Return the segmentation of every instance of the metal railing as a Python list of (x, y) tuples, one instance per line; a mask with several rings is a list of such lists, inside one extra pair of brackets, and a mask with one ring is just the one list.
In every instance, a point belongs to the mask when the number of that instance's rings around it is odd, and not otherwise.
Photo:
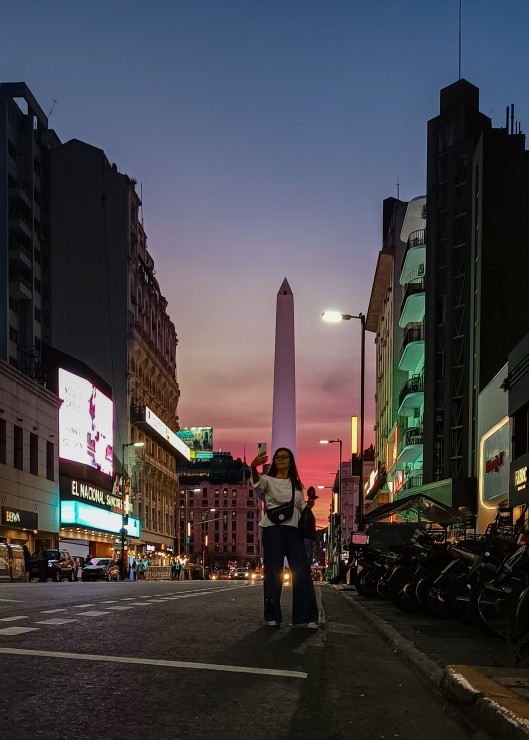
[(399, 406), (402, 404), (406, 396), (412, 393), (423, 392), (424, 390), (424, 377), (422, 373), (417, 375), (414, 375), (405, 382), (400, 392), (399, 397)]
[(423, 445), (423, 431), (422, 427), (414, 427), (406, 429), (401, 440), (399, 452), (403, 450), (405, 447), (419, 445)]
[(416, 277), (406, 283), (405, 289), (400, 311), (402, 315), (407, 299), (412, 295), (423, 293), (425, 289), (424, 284), (424, 278)]
[(407, 242), (407, 248), (418, 246), (425, 245), (425, 229), (421, 229), (410, 233)]
[(414, 473), (407, 477), (404, 483), (403, 488), (405, 490), (421, 487), (423, 484), (423, 475), (422, 471), (419, 473)]
[(401, 347), (401, 356), (404, 351), (407, 345), (412, 342), (419, 341), (423, 340), (423, 328), (422, 324), (411, 324), (406, 330), (403, 341)]

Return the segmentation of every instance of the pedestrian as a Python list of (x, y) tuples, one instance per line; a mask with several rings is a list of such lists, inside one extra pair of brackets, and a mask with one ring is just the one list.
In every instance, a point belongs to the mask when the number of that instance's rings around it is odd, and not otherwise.
[(144, 563), (142, 559), (140, 559), (137, 565), (137, 568), (138, 580), (140, 580), (144, 579), (144, 575), (145, 567)]
[(132, 581), (136, 580), (136, 576), (137, 564), (135, 558), (133, 558), (130, 565), (130, 580)]
[(23, 545), (22, 550), (23, 550), (24, 558), (26, 581), (29, 581), (29, 574), (30, 568), (31, 554), (29, 550), (27, 545)]
[(174, 564), (174, 576), (175, 580), (179, 581), (180, 580), (181, 568), (181, 563), (179, 558), (177, 558)]
[(41, 544), (37, 555), (37, 559), (39, 576), (39, 582), (47, 582), (48, 576), (48, 555), (46, 547), (42, 544)]
[[(264, 569), (264, 618), (266, 626), (277, 627), (282, 623), (281, 600), (282, 581), (285, 558), (287, 559), (292, 575), (292, 624), (296, 627), (318, 628), (318, 611), (313, 583), (310, 574), (310, 566), (298, 524), (301, 513), (305, 506), (314, 506), (314, 499), (305, 502), (303, 495), (303, 487), (299, 477), (293, 453), (288, 448), (280, 447), (275, 452), (267, 474), (259, 474), (257, 467), (266, 464), (268, 457), (266, 451), (260, 452), (251, 463), (252, 477), (252, 485), (260, 492), (265, 502), (265, 513), (258, 525), (262, 528), (262, 534)], [(279, 512), (274, 510), (286, 504), (286, 511), (278, 518)]]

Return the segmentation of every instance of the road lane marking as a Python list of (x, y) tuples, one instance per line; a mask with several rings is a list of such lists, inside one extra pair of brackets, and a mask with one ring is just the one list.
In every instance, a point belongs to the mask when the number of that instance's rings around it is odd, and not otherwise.
[(63, 618), (54, 618), (50, 619), (41, 621), (37, 621), (34, 623), (39, 624), (60, 625), (77, 621), (77, 620), (73, 619)]
[(39, 628), (16, 627), (11, 627), (0, 629), (0, 635), (17, 635), (32, 631), (38, 631)]
[(117, 599), (115, 600), (107, 600), (99, 602), (97, 603), (104, 604), (117, 603), (118, 600)]
[(7, 621), (5, 622), (11, 621), (15, 621), (29, 618), (29, 616), (13, 616), (9, 617), (1, 618), (0, 621)]
[(133, 600), (138, 597), (120, 597), (119, 601), (120, 600)]
[(133, 606), (112, 606), (108, 607), (108, 610), (124, 610), (133, 609)]
[(79, 611), (78, 616), (92, 617), (96, 616), (107, 615), (109, 611), (98, 611), (92, 610), (94, 611), (80, 612)]
[(51, 614), (61, 612), (63, 612), (67, 610), (64, 608), (58, 608), (56, 609), (46, 610), (41, 612), (41, 614)]
[(156, 602), (132, 602), (131, 606), (146, 606), (151, 605)]
[(11, 602), (22, 603), (26, 603), (26, 601), (24, 600), (10, 599), (6, 599), (0, 598), (0, 602)]
[[(10, 648), (0, 648), (0, 654), (23, 655), (35, 657), (44, 657), (99, 662), (122, 663), (136, 665), (146, 665), (162, 667), (205, 670), (271, 676), (305, 679), (309, 676), (305, 672), (230, 665), (214, 664), (164, 660), (85, 654)], [(23, 628), (7, 628), (11, 629), (25, 629)]]
[(76, 605), (72, 605), (74, 609), (75, 608), (85, 608), (90, 607), (96, 605), (93, 603), (85, 603), (87, 604)]

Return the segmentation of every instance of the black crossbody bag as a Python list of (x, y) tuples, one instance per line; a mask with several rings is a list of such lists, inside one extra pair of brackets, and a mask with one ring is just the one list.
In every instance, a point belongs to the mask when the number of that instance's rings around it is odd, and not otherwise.
[(281, 524), (287, 522), (292, 518), (294, 510), (295, 488), (292, 482), (292, 496), (290, 501), (284, 504), (271, 508), (266, 507), (266, 514), (270, 520), (275, 524)]

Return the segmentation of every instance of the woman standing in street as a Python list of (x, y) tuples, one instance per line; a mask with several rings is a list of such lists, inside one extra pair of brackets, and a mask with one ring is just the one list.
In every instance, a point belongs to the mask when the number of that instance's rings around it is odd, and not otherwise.
[[(298, 524), (301, 513), (305, 506), (314, 506), (314, 500), (305, 502), (293, 453), (289, 449), (281, 447), (276, 450), (268, 474), (259, 474), (257, 467), (266, 464), (268, 457), (266, 452), (260, 452), (251, 463), (253, 487), (260, 491), (265, 503), (265, 513), (259, 524), (262, 529), (264, 572), (264, 618), (267, 625), (273, 627), (281, 626), (282, 617), (280, 600), (283, 582), (284, 561), (286, 556), (292, 573), (292, 622), (295, 627), (318, 628), (318, 611), (313, 584), (310, 573), (310, 566)], [(286, 515), (279, 523), (274, 523), (274, 509), (289, 502), (293, 499), (294, 506), (291, 516)]]

